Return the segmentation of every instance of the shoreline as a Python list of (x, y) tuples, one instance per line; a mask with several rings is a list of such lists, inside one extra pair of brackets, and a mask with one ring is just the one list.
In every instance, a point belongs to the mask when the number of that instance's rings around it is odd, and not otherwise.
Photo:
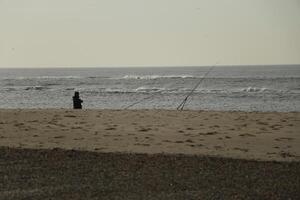
[(208, 111), (183, 111), (154, 109), (150, 110), (129, 110), (91, 109), (83, 110), (61, 109), (0, 109), (0, 146), (41, 149), (51, 149), (55, 148), (81, 150), (100, 152), (120, 152), (158, 154), (160, 153), (175, 154), (203, 155), (253, 160), (300, 161), (300, 137), (298, 133), (300, 129), (300, 112), (279, 113), (271, 112), (246, 112), (234, 111), (230, 112)]
[(87, 111), (85, 112), (92, 111), (166, 111), (187, 112), (210, 112), (231, 113), (280, 113), (300, 113), (300, 111), (259, 111), (255, 110), (251, 111), (235, 110), (224, 110), (198, 109), (191, 109), (177, 110), (176, 108), (172, 109), (154, 108), (128, 108), (130, 109), (122, 108), (113, 109), (107, 108), (86, 108), (75, 110), (77, 109), (69, 108), (19, 108), (1, 108), (0, 106), (0, 111), (69, 111), (82, 112)]

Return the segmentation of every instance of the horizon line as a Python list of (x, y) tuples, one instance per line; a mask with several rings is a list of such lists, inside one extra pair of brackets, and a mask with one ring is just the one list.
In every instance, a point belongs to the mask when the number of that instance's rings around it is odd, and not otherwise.
[(251, 67), (260, 66), (264, 67), (279, 66), (300, 66), (300, 62), (299, 64), (252, 64), (246, 65), (248, 64), (240, 65), (235, 64), (231, 65), (218, 65), (220, 64), (212, 65), (173, 65), (175, 66), (169, 65), (162, 66), (158, 65), (148, 66), (143, 65), (139, 65), (129, 66), (131, 65), (125, 66), (66, 66), (38, 67), (26, 67), (28, 66), (22, 67), (0, 67), (0, 69), (65, 69), (70, 68), (68, 69), (83, 68), (128, 68), (165, 68), (169, 67), (171, 68), (190, 67)]

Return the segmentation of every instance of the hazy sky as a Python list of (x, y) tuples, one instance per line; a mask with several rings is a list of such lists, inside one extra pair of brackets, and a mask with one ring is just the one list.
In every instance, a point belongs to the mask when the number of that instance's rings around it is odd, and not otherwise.
[(300, 64), (300, 0), (0, 0), (0, 67), (59, 67), (134, 66), (162, 66), (211, 65), (217, 62), (221, 65), (286, 64)]

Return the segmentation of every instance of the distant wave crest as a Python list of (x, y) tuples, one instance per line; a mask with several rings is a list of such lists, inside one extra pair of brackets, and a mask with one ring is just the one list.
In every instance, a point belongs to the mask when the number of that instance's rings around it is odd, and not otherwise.
[(145, 80), (154, 79), (177, 79), (184, 78), (182, 79), (187, 78), (200, 78), (195, 76), (189, 75), (126, 75), (121, 78), (123, 79), (147, 79)]
[(250, 87), (246, 87), (248, 88), (244, 88), (243, 87), (242, 92), (249, 92), (247, 93), (251, 92), (249, 93), (254, 92), (264, 92), (269, 91), (269, 89), (262, 87), (264, 88)]
[(45, 90), (50, 88), (43, 86), (28, 86), (30, 87), (25, 87), (24, 91), (25, 90)]

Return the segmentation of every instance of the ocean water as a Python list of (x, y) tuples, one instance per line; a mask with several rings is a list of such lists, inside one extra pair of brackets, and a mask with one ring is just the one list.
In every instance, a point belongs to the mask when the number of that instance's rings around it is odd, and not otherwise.
[(79, 91), (82, 99), (84, 108), (111, 109), (123, 109), (132, 105), (129, 109), (175, 109), (200, 80), (203, 81), (186, 102), (185, 109), (200, 110), (280, 111), (300, 111), (300, 64), (291, 66), (240, 66), (214, 67), (210, 73), (204, 77), (210, 67), (177, 67), (119, 68), (79, 68), (69, 69), (65, 68), (55, 69), (0, 69), (0, 108), (72, 108), (72, 97), (75, 91)]

